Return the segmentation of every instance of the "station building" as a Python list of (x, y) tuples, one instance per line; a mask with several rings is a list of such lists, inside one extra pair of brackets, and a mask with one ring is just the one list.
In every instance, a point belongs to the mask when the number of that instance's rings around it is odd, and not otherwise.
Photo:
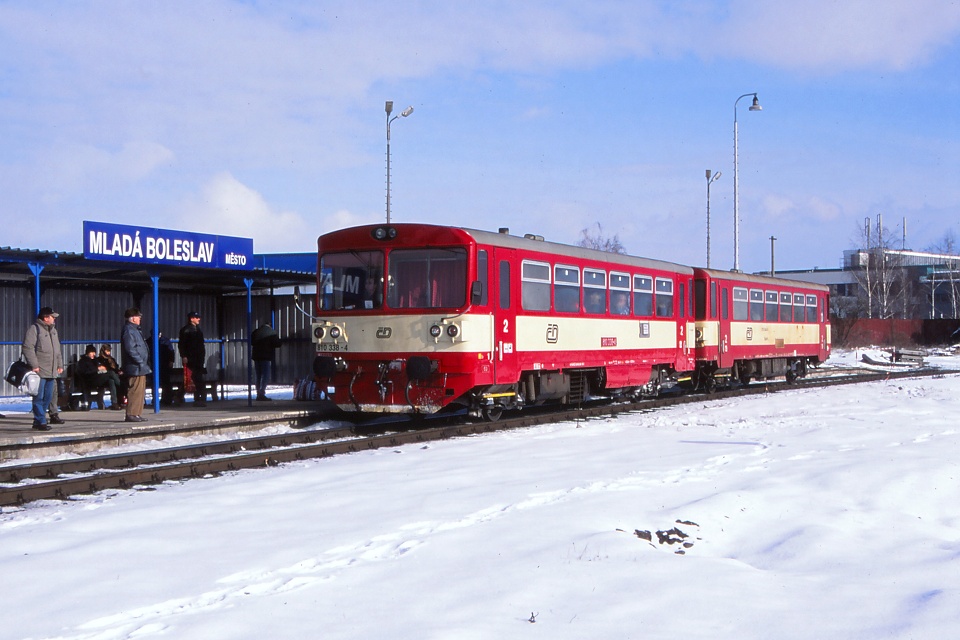
[[(155, 355), (161, 334), (176, 344), (180, 328), (187, 323), (187, 313), (199, 311), (207, 348), (207, 378), (210, 384), (246, 385), (252, 382), (249, 336), (260, 323), (269, 322), (277, 331), (283, 344), (276, 352), (273, 384), (292, 384), (296, 379), (311, 375), (312, 350), (309, 315), (313, 312), (311, 295), (304, 295), (301, 304), (306, 314), (297, 309), (292, 290), (297, 286), (306, 294), (316, 291), (316, 253), (254, 254), (252, 239), (248, 239), (84, 221), (84, 253), (0, 247), (0, 363), (4, 370), (19, 357), (24, 335), (42, 307), (50, 307), (60, 314), (56, 323), (62, 346), (65, 366), (75, 362), (87, 344), (110, 345), (122, 366), (119, 344), (126, 308), (139, 307), (142, 313), (142, 333)], [(0, 396), (19, 395), (18, 390), (4, 382)], [(148, 387), (160, 381), (148, 378)], [(181, 367), (178, 353), (174, 367)]]

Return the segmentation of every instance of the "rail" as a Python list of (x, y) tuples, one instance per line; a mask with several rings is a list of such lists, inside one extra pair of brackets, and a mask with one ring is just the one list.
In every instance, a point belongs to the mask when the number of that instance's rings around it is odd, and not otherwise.
[(127, 489), (170, 481), (201, 477), (233, 471), (275, 466), (283, 463), (321, 458), (414, 443), (422, 443), (564, 421), (579, 421), (678, 405), (810, 387), (821, 387), (915, 377), (957, 375), (960, 371), (927, 369), (907, 371), (853, 373), (804, 379), (796, 383), (756, 383), (735, 389), (718, 391), (708, 395), (677, 395), (635, 402), (590, 404), (562, 411), (551, 410), (531, 411), (496, 422), (442, 423), (437, 427), (415, 428), (424, 424), (414, 421), (401, 430), (371, 434), (374, 428), (360, 425), (194, 444), (141, 452), (90, 456), (77, 459), (0, 467), (0, 506), (20, 505), (42, 499), (67, 499), (74, 495), (113, 489)]

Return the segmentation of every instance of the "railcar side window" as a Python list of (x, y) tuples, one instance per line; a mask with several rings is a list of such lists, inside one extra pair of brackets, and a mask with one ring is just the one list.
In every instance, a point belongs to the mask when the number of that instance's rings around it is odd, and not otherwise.
[(392, 308), (459, 308), (465, 304), (467, 287), (466, 281), (467, 254), (465, 248), (455, 247), (454, 248), (398, 249), (391, 251), (388, 257), (388, 305)]
[(569, 266), (557, 265), (554, 268), (554, 310), (560, 312), (578, 313), (579, 309), (580, 279), (580, 273), (578, 268)]
[(653, 279), (649, 276), (637, 275), (633, 277), (634, 305), (634, 312), (636, 316), (649, 317), (653, 316)]
[(584, 309), (586, 313), (595, 314), (602, 314), (606, 312), (607, 295), (606, 286), (606, 272), (589, 269), (584, 269)]
[(805, 298), (803, 294), (793, 294), (794, 316), (794, 322), (798, 322), (800, 323), (805, 322)]
[(817, 323), (817, 297), (812, 295), (807, 295), (806, 298), (806, 322)]
[(744, 321), (749, 319), (749, 299), (748, 290), (745, 288), (734, 287), (733, 290), (733, 298), (734, 302), (733, 313), (733, 319), (736, 321)]
[(750, 320), (755, 321), (763, 321), (764, 317), (763, 300), (763, 291), (751, 289), (750, 292)]
[(378, 309), (383, 303), (383, 269), (384, 257), (382, 251), (352, 251), (340, 253), (326, 253), (321, 256), (319, 272), (319, 288), (321, 292), (320, 307), (324, 310), (357, 309)]
[(630, 306), (630, 275), (613, 272), (610, 275), (610, 287), (611, 291), (610, 310), (611, 314), (625, 316), (630, 315), (631, 311)]
[(549, 264), (529, 261), (523, 261), (521, 268), (522, 289), (521, 294), (521, 305), (524, 310), (533, 311), (548, 311), (550, 307), (550, 291), (551, 277)]
[(482, 306), (486, 306), (488, 299), (488, 258), (486, 250), (478, 250), (477, 255), (477, 279), (481, 284), (481, 296), (479, 304)]
[(775, 322), (779, 320), (778, 311), (778, 292), (774, 291), (765, 291), (766, 309), (766, 320)]
[(714, 320), (717, 316), (717, 282), (711, 282), (710, 299), (710, 318)]
[(793, 313), (791, 301), (793, 296), (789, 293), (780, 293), (780, 320), (786, 322), (791, 322), (793, 318)]
[(721, 288), (721, 315), (723, 320), (729, 320), (729, 288)]
[(657, 317), (673, 317), (673, 281), (662, 278), (656, 278), (655, 282), (656, 290), (656, 313)]
[(499, 308), (502, 310), (510, 309), (511, 301), (511, 297), (510, 262), (506, 260), (501, 260), (499, 264), (499, 277), (498, 281), (499, 299)]

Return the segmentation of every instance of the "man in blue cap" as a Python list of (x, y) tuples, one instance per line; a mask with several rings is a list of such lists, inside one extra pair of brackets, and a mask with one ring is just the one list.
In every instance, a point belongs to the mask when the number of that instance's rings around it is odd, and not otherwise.
[[(33, 399), (32, 407), (34, 419), (33, 429), (47, 431), (51, 429), (46, 416), (53, 399), (56, 380), (63, 371), (63, 358), (58, 333), (54, 323), (59, 314), (49, 307), (42, 307), (39, 312), (36, 321), (27, 329), (22, 345), (22, 355), (32, 370), (38, 374), (41, 379), (39, 392)], [(64, 424), (55, 411), (49, 421), (55, 424)]]

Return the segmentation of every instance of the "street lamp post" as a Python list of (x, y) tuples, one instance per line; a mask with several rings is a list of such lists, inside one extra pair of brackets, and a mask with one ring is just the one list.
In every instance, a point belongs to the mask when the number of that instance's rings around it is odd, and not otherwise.
[(391, 118), (391, 114), (393, 110), (393, 101), (386, 101), (385, 105), (386, 119), (386, 221), (388, 225), (391, 221), (391, 193), (390, 189), (391, 179), (391, 169), (390, 138), (391, 123), (399, 117), (407, 117), (414, 111), (413, 107), (409, 106), (398, 115)]
[(771, 277), (775, 277), (775, 241), (778, 239), (774, 236), (770, 236), (771, 247), (770, 248), (771, 262), (770, 273)]
[(762, 109), (758, 100), (757, 93), (749, 93), (741, 95), (735, 102), (734, 111), (734, 264), (733, 271), (739, 272), (739, 221), (738, 188), (738, 133), (737, 110), (737, 103), (744, 97), (752, 96), (753, 100), (752, 104), (749, 108), (750, 111), (761, 111)]
[(706, 267), (709, 269), (711, 265), (711, 254), (710, 215), (710, 185), (715, 181), (720, 178), (722, 174), (719, 170), (715, 173), (708, 169), (705, 171), (706, 177), (706, 238)]

